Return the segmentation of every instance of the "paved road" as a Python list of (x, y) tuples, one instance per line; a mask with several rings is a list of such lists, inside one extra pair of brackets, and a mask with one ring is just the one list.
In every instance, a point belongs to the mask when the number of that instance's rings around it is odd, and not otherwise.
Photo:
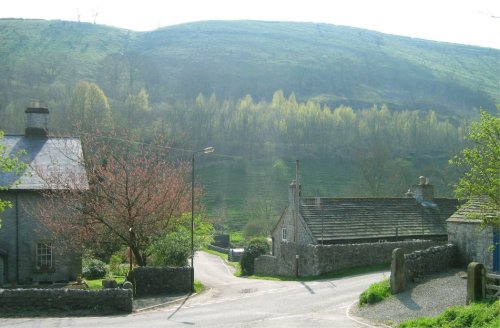
[(234, 277), (232, 270), (220, 258), (200, 251), (195, 259), (196, 278), (204, 283), (208, 290), (198, 295), (186, 298), (182, 301), (154, 310), (118, 316), (104, 317), (64, 318), (44, 318), (0, 319), (0, 327), (145, 327), (318, 327), (369, 327), (371, 326), (354, 320), (346, 315), (346, 310), (357, 298), (359, 293), (375, 281), (380, 281), (383, 277), (382, 273), (370, 274), (347, 278), (307, 282), (287, 282), (252, 280)]

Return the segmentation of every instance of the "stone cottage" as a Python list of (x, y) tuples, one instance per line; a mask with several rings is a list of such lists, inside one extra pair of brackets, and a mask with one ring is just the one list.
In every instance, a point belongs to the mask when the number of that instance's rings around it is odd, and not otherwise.
[[(34, 214), (33, 208), (44, 201), (41, 192), (49, 190), (70, 188), (71, 185), (80, 189), (89, 188), (82, 160), (82, 148), (80, 138), (76, 137), (54, 137), (48, 135), (48, 124), (49, 110), (36, 104), (26, 109), (26, 127), (24, 135), (7, 135), (0, 141), (5, 145), (7, 155), (17, 154), (21, 150), (25, 153), (19, 158), (29, 166), (21, 176), (10, 173), (0, 173), (0, 186), (5, 187), (0, 192), (0, 199), (12, 202), (13, 206), (2, 213), (2, 226), (0, 230), (0, 287), (4, 284), (21, 284), (35, 282), (45, 283), (73, 280), (81, 273), (81, 256), (61, 249), (57, 249), (48, 233), (44, 231)], [(45, 173), (48, 177), (53, 174), (68, 180), (57, 183), (48, 183)]]
[(469, 201), (463, 206), (447, 220), (447, 226), (450, 243), (457, 245), (460, 264), (465, 265), (471, 262), (479, 262), (483, 264), (487, 270), (491, 270), (496, 272), (500, 272), (500, 226), (496, 225), (482, 225), (477, 216), (483, 215), (500, 217), (500, 213), (489, 210), (485, 211), (481, 204), (485, 203), (479, 197)]
[[(289, 203), (272, 232), (272, 259), (259, 259), (256, 263), (256, 273), (261, 269), (266, 273), (293, 274), (294, 269), (296, 275), (314, 275), (351, 266), (358, 266), (390, 262), (391, 251), (398, 246), (409, 252), (447, 241), (446, 221), (456, 210), (459, 203), (456, 199), (434, 198), (434, 187), (422, 176), (418, 185), (414, 185), (407, 193), (406, 197), (394, 198), (303, 198), (294, 181), (289, 187)], [(259, 261), (265, 266), (273, 261), (272, 269), (259, 267)], [(429, 243), (422, 244), (424, 240)]]

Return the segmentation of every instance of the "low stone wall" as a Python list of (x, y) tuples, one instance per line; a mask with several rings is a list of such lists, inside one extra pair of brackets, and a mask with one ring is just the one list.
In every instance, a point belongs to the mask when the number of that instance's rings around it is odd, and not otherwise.
[(206, 247), (210, 250), (212, 250), (226, 254), (230, 253), (229, 252), (229, 249), (227, 248), (220, 247), (215, 245), (209, 245)]
[(407, 253), (441, 244), (444, 242), (432, 241), (415, 240), (408, 241), (354, 244), (328, 245), (323, 246), (319, 245), (313, 245), (301, 246), (296, 249), (294, 243), (286, 242), (281, 243), (280, 248), (279, 256), (271, 256), (267, 255), (259, 257), (255, 261), (255, 272), (262, 274), (292, 276), (296, 273), (296, 264), (295, 255), (297, 250), (299, 255), (298, 268), (298, 272), (300, 276), (315, 276), (348, 268), (378, 264), (390, 263), (393, 249), (397, 248), (401, 248)]
[(0, 289), (0, 309), (12, 311), (18, 309), (31, 309), (42, 310), (59, 309), (67, 311), (76, 310), (84, 310), (132, 312), (132, 300), (133, 302), (132, 290), (128, 289), (80, 290), (76, 289)]
[(165, 294), (186, 293), (191, 291), (191, 273), (192, 271), (190, 267), (183, 267), (179, 268), (169, 267), (139, 267), (134, 269), (135, 291), (137, 296), (142, 296), (160, 294)]
[(412, 281), (417, 277), (432, 273), (444, 271), (456, 266), (457, 252), (457, 248), (453, 243), (440, 246), (436, 246), (406, 254), (404, 256), (405, 277), (407, 281)]

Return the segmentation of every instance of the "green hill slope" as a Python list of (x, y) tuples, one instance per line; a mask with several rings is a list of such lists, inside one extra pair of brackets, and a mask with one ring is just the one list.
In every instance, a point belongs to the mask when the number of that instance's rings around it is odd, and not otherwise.
[(96, 81), (111, 99), (119, 99), (143, 87), (147, 89), (152, 103), (176, 100), (193, 99), (199, 93), (216, 93), (219, 98), (238, 98), (250, 93), (256, 99), (269, 99), (275, 90), (282, 89), (287, 93), (294, 92), (299, 100), (314, 98), (333, 107), (344, 104), (359, 108), (384, 103), (395, 109), (433, 109), (444, 116), (465, 115), (473, 108), (491, 108), (500, 101), (499, 88), (499, 50), (405, 38), (354, 28), (323, 24), (247, 21), (213, 21), (192, 23), (168, 27), (149, 32), (137, 32), (86, 23), (55, 21), (0, 19), (0, 99), (2, 108), (8, 101), (38, 97), (56, 97), (43, 89), (56, 81), (72, 87), (81, 79)]

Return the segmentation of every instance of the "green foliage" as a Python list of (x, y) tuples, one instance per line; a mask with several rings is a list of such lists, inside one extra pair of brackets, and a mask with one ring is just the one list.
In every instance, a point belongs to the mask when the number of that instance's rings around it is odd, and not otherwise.
[(108, 100), (102, 89), (95, 83), (80, 82), (74, 91), (70, 106), (70, 122), (80, 122), (82, 130), (86, 132), (101, 131), (110, 128), (112, 124), (111, 117), (111, 109), (109, 105)]
[[(173, 225), (172, 230), (167, 233), (153, 242), (150, 248), (151, 256), (150, 260), (152, 265), (161, 266), (168, 266), (181, 267), (186, 265), (191, 255), (191, 217), (190, 213), (185, 213), (176, 224)], [(203, 220), (201, 216), (195, 216), (194, 247), (195, 251), (202, 249), (212, 242), (214, 232), (212, 224)]]
[(254, 273), (254, 259), (261, 255), (270, 253), (270, 246), (268, 242), (265, 238), (253, 238), (249, 243), (241, 257), (240, 262), (242, 273), (246, 275), (250, 275)]
[[(461, 199), (474, 199), (479, 197), (483, 199), (482, 209), (485, 214), (480, 217), (484, 223), (500, 224), (500, 121), (500, 117), (495, 116), (484, 111), (481, 111), (481, 121), (472, 123), (467, 138), (470, 142), (470, 146), (462, 150), (461, 154), (453, 159), (451, 163), (459, 166), (465, 169), (465, 172), (458, 182), (455, 190), (457, 196)], [(497, 109), (500, 113), (500, 104)]]
[(390, 290), (390, 286), (389, 279), (384, 279), (383, 281), (375, 283), (371, 285), (364, 291), (360, 294), (359, 299), (359, 305), (372, 304), (379, 302), (392, 295)]
[(128, 263), (124, 263), (124, 260), (122, 255), (124, 251), (120, 251), (115, 253), (110, 257), (109, 264), (109, 271), (110, 275), (119, 276), (126, 276), (128, 272), (130, 267)]
[(104, 278), (108, 273), (108, 269), (106, 263), (98, 259), (94, 258), (84, 258), (82, 262), (82, 276), (87, 279), (92, 279), (90, 280)]
[[(18, 156), (23, 154), (22, 150), (16, 154), (6, 154), (6, 150), (4, 145), (2, 143), (2, 139), (4, 135), (3, 131), (0, 130), (0, 174), (3, 173), (11, 172), (15, 174), (21, 174), (24, 169), (26, 169), (27, 166), (28, 165), (19, 160)], [(0, 199), (0, 214), (8, 208), (12, 208), (12, 202)], [(0, 186), (0, 190), (4, 189), (6, 186)], [(0, 229), (2, 223), (1, 216), (0, 218)]]
[(194, 282), (194, 291), (195, 293), (199, 293), (205, 289), (205, 287), (200, 281), (196, 280)]
[(466, 306), (456, 306), (448, 308), (442, 313), (434, 317), (425, 317), (413, 320), (403, 322), (397, 327), (404, 328), (409, 328), (413, 327), (418, 328), (426, 328), (437, 327), (448, 328), (463, 327), (492, 328), (500, 327), (500, 302), (498, 299), (497, 301), (488, 303), (476, 303)]
[(230, 242), (232, 247), (238, 247), (243, 246), (244, 240), (243, 233), (240, 231), (234, 231), (230, 233)]

